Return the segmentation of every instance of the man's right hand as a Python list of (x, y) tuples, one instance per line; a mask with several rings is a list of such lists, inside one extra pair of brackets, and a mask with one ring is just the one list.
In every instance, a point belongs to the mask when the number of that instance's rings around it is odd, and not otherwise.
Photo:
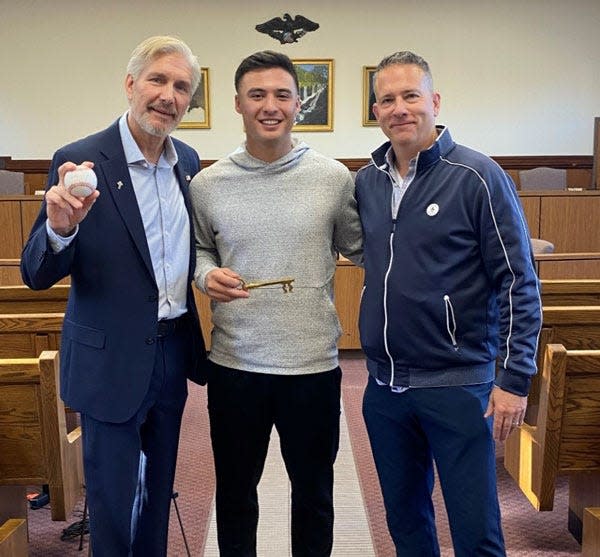
[[(100, 194), (98, 190), (86, 197), (76, 197), (70, 194), (66, 189), (64, 185), (64, 176), (68, 172), (75, 169), (77, 165), (72, 162), (66, 162), (59, 167), (58, 171), (59, 179), (59, 183), (51, 187), (45, 194), (47, 218), (50, 228), (59, 235), (65, 237), (71, 235), (76, 226), (85, 218), (88, 212)], [(86, 161), (81, 164), (93, 169), (94, 163)]]
[(249, 297), (249, 293), (241, 288), (241, 284), (242, 280), (241, 276), (230, 269), (226, 268), (216, 268), (207, 273), (205, 280), (205, 290), (208, 296), (215, 301), (224, 302), (230, 302), (236, 299)]

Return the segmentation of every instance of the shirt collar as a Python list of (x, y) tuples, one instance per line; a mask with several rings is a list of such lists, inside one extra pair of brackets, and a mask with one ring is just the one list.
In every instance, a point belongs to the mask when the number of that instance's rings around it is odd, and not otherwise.
[[(412, 159), (409, 162), (409, 167), (412, 168), (416, 166), (419, 159), (420, 154), (425, 152), (432, 148), (438, 141), (443, 130), (443, 128), (436, 126), (436, 137), (433, 143), (428, 148), (421, 151)], [(395, 168), (395, 156), (391, 142), (385, 154), (385, 161), (390, 169)]]
[[(121, 117), (119, 121), (119, 129), (126, 160), (128, 165), (138, 164), (147, 162), (132, 134), (127, 123), (128, 110)], [(178, 156), (173, 144), (171, 137), (167, 136), (165, 142), (165, 146), (157, 165), (159, 167), (173, 167), (178, 161)]]

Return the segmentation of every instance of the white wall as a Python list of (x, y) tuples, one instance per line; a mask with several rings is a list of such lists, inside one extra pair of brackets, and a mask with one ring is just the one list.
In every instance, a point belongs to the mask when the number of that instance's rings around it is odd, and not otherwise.
[[(267, 48), (281, 50), (293, 58), (334, 58), (334, 131), (297, 134), (313, 146), (333, 157), (364, 157), (384, 139), (379, 129), (362, 127), (362, 65), (375, 65), (382, 57), (397, 50), (410, 49), (427, 58), (433, 70), (435, 85), (442, 95), (442, 109), (438, 122), (450, 125), (456, 140), (494, 155), (565, 154), (591, 155), (593, 146), (593, 118), (600, 115), (600, 2), (596, 0), (453, 0), (312, 0), (289, 2), (258, 0), (155, 0), (123, 2), (119, 0), (0, 0), (0, 154), (17, 158), (50, 158), (56, 147), (105, 127), (127, 108), (123, 87), (126, 63), (135, 44), (152, 34), (176, 34), (188, 43), (210, 73), (211, 130), (177, 130), (176, 135), (196, 148), (203, 158), (220, 158), (244, 139), (240, 117), (233, 111), (233, 74), (240, 60), (250, 53)], [(299, 13), (320, 23), (320, 29), (303, 37), (298, 44), (284, 45), (254, 30), (254, 25), (284, 12)]]

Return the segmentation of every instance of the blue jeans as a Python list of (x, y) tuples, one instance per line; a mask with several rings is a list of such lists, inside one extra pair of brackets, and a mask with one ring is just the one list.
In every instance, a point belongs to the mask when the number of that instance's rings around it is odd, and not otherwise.
[(429, 388), (412, 388), (402, 393), (395, 393), (387, 386), (379, 386), (370, 376), (363, 398), (363, 414), (367, 428), (384, 499), (388, 526), (399, 557), (436, 557), (440, 555), (431, 496), (434, 482), (434, 460), (436, 465), (448, 515), (453, 544), (456, 557), (505, 556), (496, 486), (495, 447), (492, 435), (492, 420), (483, 418), (493, 384)]

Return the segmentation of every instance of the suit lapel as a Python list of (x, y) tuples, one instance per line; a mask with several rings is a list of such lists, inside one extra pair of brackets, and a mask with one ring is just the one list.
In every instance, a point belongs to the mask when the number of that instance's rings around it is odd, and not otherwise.
[(178, 162), (174, 167), (176, 175), (188, 214), (190, 235), (190, 252), (189, 275), (189, 279), (192, 280), (193, 278), (195, 267), (195, 246), (194, 229), (192, 219), (192, 211), (189, 190), (189, 185), (193, 177), (191, 173), (185, 168), (187, 166), (184, 153), (176, 147), (178, 155)]
[(108, 158), (98, 165), (99, 169), (103, 176), (108, 192), (111, 196), (118, 211), (151, 277), (155, 280), (153, 268), (142, 219), (122, 147), (118, 125), (109, 130), (116, 135), (111, 137), (102, 152)]

